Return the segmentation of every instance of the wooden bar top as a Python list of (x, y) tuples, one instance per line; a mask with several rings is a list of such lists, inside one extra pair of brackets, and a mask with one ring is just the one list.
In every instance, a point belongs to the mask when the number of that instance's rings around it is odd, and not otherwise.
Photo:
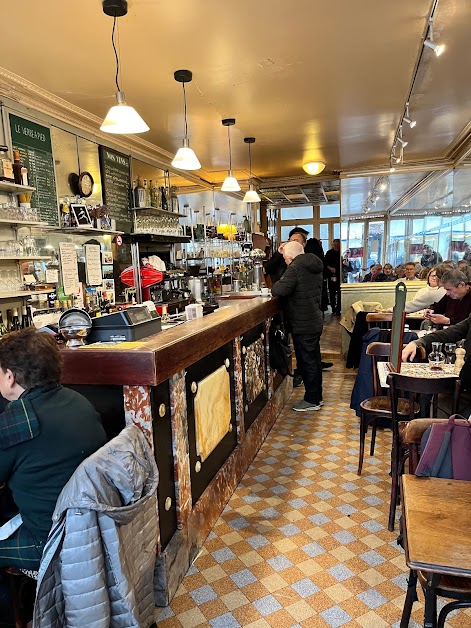
[(406, 535), (406, 561), (409, 568), (454, 576), (471, 577), (471, 482), (434, 478), (422, 478), (404, 474), (402, 480)]
[(63, 349), (62, 354), (64, 363), (62, 379), (62, 384), (141, 385), (156, 385), (200, 359), (280, 311), (280, 301), (276, 298), (259, 297), (248, 300), (227, 302), (209, 315), (160, 332), (139, 341), (107, 347), (91, 345), (74, 349)]

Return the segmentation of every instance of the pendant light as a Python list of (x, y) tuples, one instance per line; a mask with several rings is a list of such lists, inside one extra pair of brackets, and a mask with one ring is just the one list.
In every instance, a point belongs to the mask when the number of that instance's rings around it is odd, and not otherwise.
[(230, 119), (222, 119), (222, 125), (227, 127), (228, 133), (229, 159), (229, 169), (228, 176), (225, 180), (221, 188), (221, 191), (228, 192), (236, 192), (241, 190), (240, 186), (237, 180), (232, 173), (232, 160), (231, 149), (230, 130), (230, 126), (235, 125), (236, 120), (232, 118)]
[(201, 165), (195, 153), (189, 146), (187, 118), (186, 96), (185, 83), (191, 82), (192, 78), (192, 72), (188, 70), (179, 70), (174, 72), (174, 79), (178, 82), (182, 83), (183, 88), (184, 106), (184, 132), (183, 147), (179, 148), (172, 162), (173, 167), (183, 170), (197, 170), (201, 168)]
[(261, 200), (257, 192), (254, 188), (252, 181), (252, 171), (251, 148), (251, 144), (255, 143), (256, 139), (252, 137), (244, 138), (244, 143), (248, 144), (249, 150), (249, 189), (246, 193), (244, 197), (243, 202), (250, 203), (260, 202)]
[(306, 173), (310, 175), (317, 175), (321, 173), (325, 168), (325, 164), (326, 163), (318, 161), (320, 162), (310, 162), (303, 164), (303, 168)]
[(103, 10), (105, 14), (113, 17), (112, 40), (112, 44), (116, 60), (116, 72), (115, 79), (117, 90), (116, 98), (117, 100), (117, 105), (111, 107), (102, 124), (100, 130), (107, 133), (116, 134), (133, 134), (146, 132), (150, 129), (134, 108), (126, 104), (124, 92), (121, 91), (118, 79), (119, 73), (119, 59), (114, 40), (117, 18), (127, 14), (127, 0), (103, 0)]

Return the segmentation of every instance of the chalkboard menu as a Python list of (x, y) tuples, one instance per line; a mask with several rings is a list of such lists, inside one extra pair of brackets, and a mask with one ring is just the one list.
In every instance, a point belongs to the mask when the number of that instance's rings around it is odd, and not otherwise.
[(109, 211), (110, 217), (116, 220), (117, 229), (127, 232), (131, 232), (131, 218), (129, 210), (129, 203), (131, 186), (130, 173), (130, 157), (101, 145), (100, 145), (99, 149), (101, 174), (103, 194), (103, 199)]
[(29, 184), (36, 189), (31, 198), (31, 206), (37, 209), (40, 220), (54, 226), (58, 226), (58, 212), (51, 135), (49, 128), (10, 113), (9, 117), (12, 142), (12, 149), (20, 152), (21, 159), (28, 171)]

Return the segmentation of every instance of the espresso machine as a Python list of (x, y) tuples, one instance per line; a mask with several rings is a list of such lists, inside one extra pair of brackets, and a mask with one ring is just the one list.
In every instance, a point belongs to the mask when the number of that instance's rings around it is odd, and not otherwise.
[(167, 305), (167, 313), (171, 314), (177, 311), (181, 312), (190, 303), (192, 294), (188, 284), (188, 279), (187, 275), (183, 270), (177, 269), (167, 269), (164, 274), (164, 277), (162, 282), (150, 288), (150, 298), (155, 304), (160, 314), (163, 305)]

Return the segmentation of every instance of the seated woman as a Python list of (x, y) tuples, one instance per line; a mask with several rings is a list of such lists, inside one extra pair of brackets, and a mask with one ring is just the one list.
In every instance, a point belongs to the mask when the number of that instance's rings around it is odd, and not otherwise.
[(464, 273), (458, 270), (447, 270), (442, 276), (440, 280), (442, 285), (446, 292), (445, 296), (437, 302), (433, 303), (430, 309), (425, 310), (425, 317), (433, 323), (440, 325), (454, 325), (468, 318), (471, 313), (471, 288), (470, 277), (471, 273)]
[[(420, 311), (430, 307), (432, 303), (436, 302), (446, 295), (446, 290), (440, 285), (440, 276), (444, 273), (446, 269), (439, 266), (430, 268), (426, 278), (427, 286), (418, 290), (414, 298), (410, 301), (406, 303), (404, 312), (408, 313), (412, 313)], [(393, 308), (392, 307), (387, 309), (387, 311), (392, 312)]]

